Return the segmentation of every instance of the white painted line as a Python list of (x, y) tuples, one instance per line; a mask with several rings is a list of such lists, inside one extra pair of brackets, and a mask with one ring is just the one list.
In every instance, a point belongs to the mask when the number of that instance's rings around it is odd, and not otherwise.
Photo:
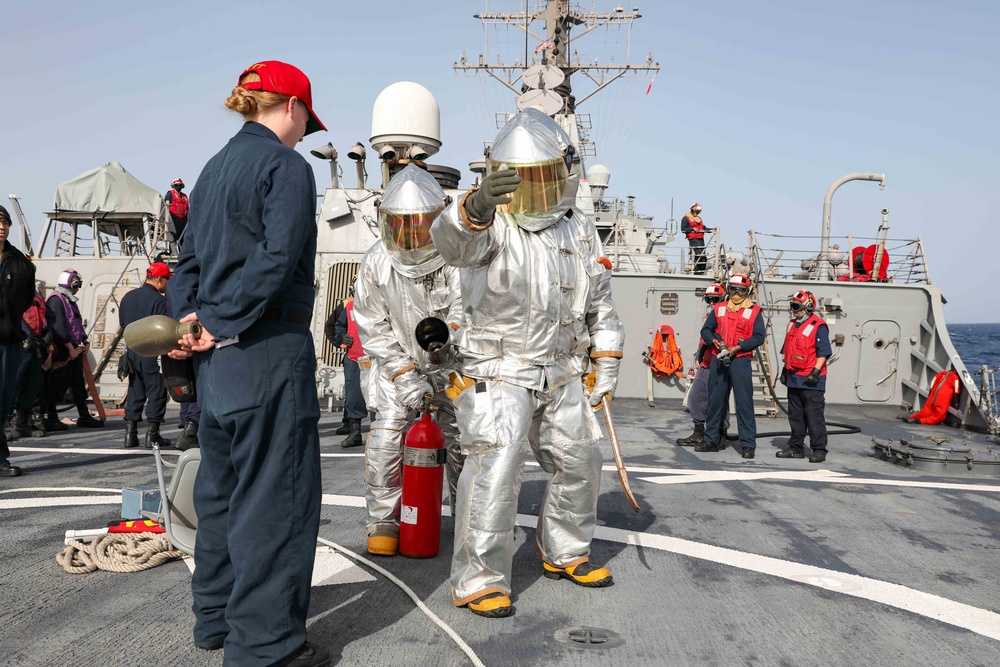
[[(52, 446), (54, 447), (10, 447), (11, 452), (42, 454), (73, 454), (106, 455), (153, 455), (152, 450), (115, 448), (85, 448)], [(328, 453), (320, 452), (321, 458), (363, 458), (364, 451), (353, 453), (344, 453), (334, 452)], [(177, 456), (182, 452), (174, 449), (162, 449), (160, 454)]]
[(352, 507), (365, 508), (367, 503), (363, 496), (352, 496), (329, 494), (322, 494), (322, 504), (327, 505)]
[[(884, 604), (974, 632), (1000, 641), (1000, 614), (985, 610), (906, 587), (865, 577), (661, 535), (632, 532), (599, 525), (594, 533), (596, 539), (665, 551), (760, 573)], [(56, 498), (0, 499), (0, 509), (13, 509), (25, 507), (50, 507), (80, 505), (121, 504), (121, 495), (102, 496), (75, 496)], [(364, 508), (364, 497), (330, 494), (322, 494), (323, 505)], [(517, 514), (517, 525), (533, 529), (537, 524), (537, 516)], [(848, 478), (832, 478), (819, 481), (857, 482)], [(982, 485), (946, 485), (966, 489)], [(331, 577), (335, 578), (344, 570), (337, 570)], [(994, 491), (999, 489), (986, 486), (982, 489)], [(886, 480), (862, 480), (876, 483)]]
[[(595, 538), (631, 545), (653, 548), (769, 575), (880, 603), (974, 632), (1000, 641), (1000, 614), (899, 585), (860, 576), (699, 543), (666, 536), (632, 532), (601, 526), (597, 526)], [(518, 525), (532, 527), (538, 522), (536, 517), (518, 515)]]
[(24, 487), (5, 490), (0, 490), (0, 494), (40, 492), (51, 492), (80, 491), (85, 492), (89, 491), (96, 492), (103, 492), (120, 494), (122, 489), (118, 489), (95, 487)]
[(1000, 485), (976, 484), (869, 478), (857, 478), (841, 473), (817, 470), (811, 471), (740, 472), (736, 471), (701, 471), (681, 476), (639, 477), (637, 479), (660, 485), (669, 485), (708, 482), (747, 481), (799, 481), (835, 484), (848, 484), (920, 488), (939, 490), (972, 491), (989, 492), (995, 493), (1000, 492)]
[[(87, 454), (110, 455), (143, 455), (153, 457), (153, 451), (142, 448), (135, 448), (125, 449), (120, 447), (116, 448), (93, 448), (59, 447), (10, 447), (11, 452), (18, 452), (40, 454)], [(177, 456), (181, 453), (179, 450), (171, 449), (163, 449), (160, 454)]]
[(94, 505), (120, 505), (122, 501), (121, 494), (116, 495), (98, 496), (80, 496), (50, 497), (19, 499), (0, 499), (0, 510), (46, 507), (79, 506)]
[[(375, 581), (375, 577), (333, 549), (327, 546), (317, 546), (311, 581), (311, 587)], [(193, 573), (195, 569), (195, 559), (186, 555), (183, 559), (189, 571)]]

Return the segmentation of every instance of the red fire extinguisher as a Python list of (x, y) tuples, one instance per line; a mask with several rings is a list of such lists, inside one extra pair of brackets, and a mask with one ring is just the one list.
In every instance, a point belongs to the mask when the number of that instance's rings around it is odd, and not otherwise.
[(418, 421), (411, 426), (405, 438), (403, 457), (402, 488), (399, 543), (399, 552), (404, 556), (414, 558), (428, 558), (436, 556), (439, 552), (443, 480), (446, 452), (442, 430), (431, 418), (430, 413), (424, 413)]

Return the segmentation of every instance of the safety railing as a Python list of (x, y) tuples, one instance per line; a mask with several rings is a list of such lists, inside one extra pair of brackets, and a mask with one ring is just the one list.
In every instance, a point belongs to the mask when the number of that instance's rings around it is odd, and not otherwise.
[(801, 280), (817, 280), (826, 279), (859, 282), (870, 281), (909, 284), (931, 284), (926, 257), (921, 239), (891, 239), (851, 236), (832, 239), (826, 258), (821, 257), (816, 249), (821, 245), (819, 237), (759, 233), (750, 229), (748, 243), (754, 263), (765, 278), (779, 278)]

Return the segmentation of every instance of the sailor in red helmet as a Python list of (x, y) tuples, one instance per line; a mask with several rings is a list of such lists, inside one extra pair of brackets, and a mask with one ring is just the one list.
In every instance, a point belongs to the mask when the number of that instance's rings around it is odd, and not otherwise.
[[(694, 431), (690, 437), (677, 439), (676, 444), (680, 446), (698, 446), (704, 441), (705, 425), (708, 405), (710, 368), (712, 359), (719, 353), (717, 347), (703, 342), (698, 348), (696, 355), (696, 361), (697, 367), (688, 396), (688, 409), (694, 425)], [(726, 292), (722, 285), (718, 283), (713, 283), (705, 290), (704, 299), (710, 311), (719, 303), (725, 300)], [(729, 416), (727, 407), (724, 418), (722, 441), (726, 439), (726, 432), (729, 426)]]
[(789, 423), (792, 434), (786, 448), (775, 453), (778, 458), (804, 458), (804, 439), (808, 431), (812, 454), (809, 458), (809, 462), (818, 463), (825, 461), (827, 453), (827, 432), (824, 413), (825, 406), (826, 362), (832, 351), (829, 339), (829, 330), (824, 320), (815, 313), (817, 302), (815, 295), (808, 291), (800, 290), (791, 298), (790, 307), (792, 318), (788, 324), (782, 350), (784, 365), (781, 375), (781, 382), (787, 386)]
[(704, 234), (715, 229), (706, 227), (700, 215), (702, 208), (699, 203), (695, 203), (691, 207), (689, 212), (682, 219), (681, 229), (688, 240), (692, 254), (695, 275), (705, 275), (707, 267), (707, 261), (705, 250)]
[(741, 451), (743, 459), (753, 459), (756, 445), (756, 425), (753, 406), (752, 354), (765, 340), (765, 325), (760, 306), (748, 298), (752, 280), (745, 274), (733, 274), (728, 281), (730, 297), (727, 302), (716, 305), (708, 316), (701, 332), (703, 342), (716, 347), (718, 354), (711, 362), (709, 384), (709, 401), (704, 442), (694, 449), (698, 452), (718, 452), (728, 447), (721, 439), (722, 423), (731, 390), (734, 395)]

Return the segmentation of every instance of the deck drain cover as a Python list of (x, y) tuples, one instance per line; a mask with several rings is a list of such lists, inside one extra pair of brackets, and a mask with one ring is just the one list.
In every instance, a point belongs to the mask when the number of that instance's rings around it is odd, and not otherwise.
[(554, 634), (555, 639), (561, 643), (578, 648), (593, 649), (608, 649), (624, 645), (624, 639), (617, 633), (607, 629), (585, 626), (576, 626), (557, 630)]

